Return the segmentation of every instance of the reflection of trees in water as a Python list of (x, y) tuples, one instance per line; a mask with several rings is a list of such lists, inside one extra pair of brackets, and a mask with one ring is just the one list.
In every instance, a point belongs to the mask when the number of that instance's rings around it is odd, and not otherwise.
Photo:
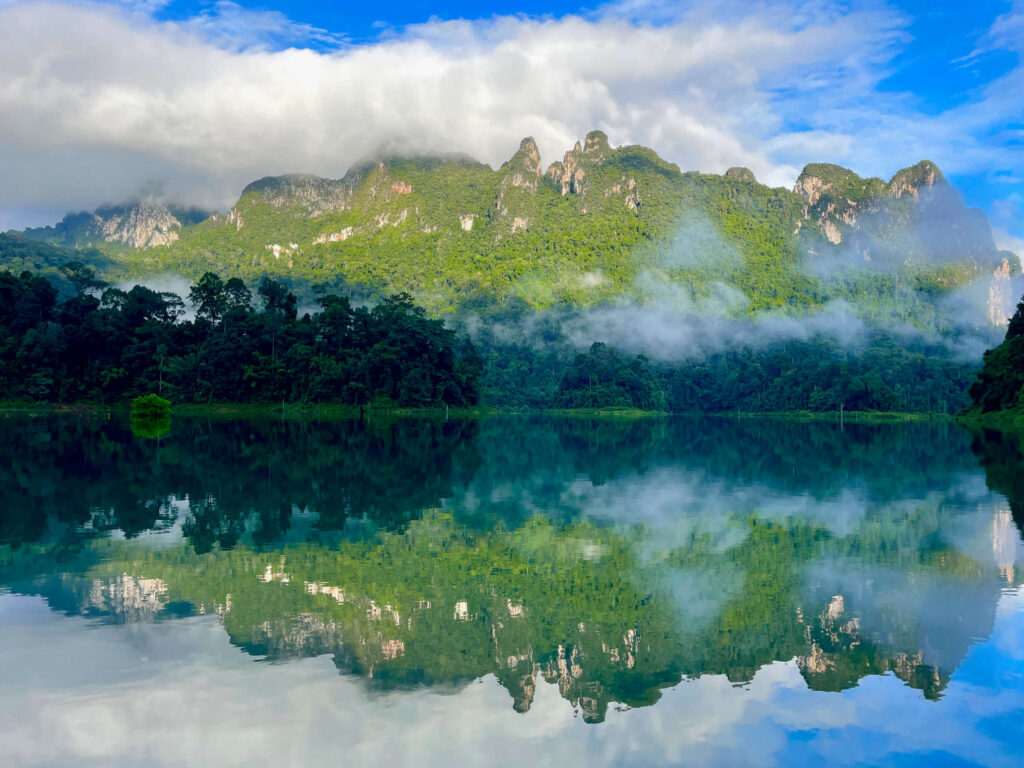
[[(31, 429), (1, 428), (4, 517), (2, 535), (22, 546), (0, 558), (0, 583), (45, 595), (56, 608), (132, 621), (196, 612), (217, 612), (233, 642), (251, 653), (278, 660), (332, 653), (336, 666), (378, 688), (458, 684), (491, 673), (510, 691), (516, 710), (527, 710), (543, 677), (593, 721), (602, 719), (610, 703), (649, 705), (683, 676), (718, 674), (743, 683), (765, 664), (795, 658), (811, 688), (840, 691), (867, 675), (891, 671), (932, 698), (940, 694), (973, 638), (989, 633), (1000, 586), (1008, 580), (989, 540), (990, 510), (959, 503), (958, 476), (973, 469), (964, 432), (922, 424), (879, 428), (674, 419), (627, 421), (504, 419), (475, 422), (398, 421), (384, 424), (182, 420), (161, 444), (135, 439), (121, 427), (69, 419)], [(596, 485), (647, 477), (654, 470), (700, 471), (720, 479), (825, 499), (855, 484), (872, 502), (850, 530), (840, 533), (809, 517), (768, 517), (746, 508), (712, 521), (691, 518), (685, 537), (669, 537), (647, 524), (611, 526), (592, 522), (564, 502), (565, 487), (583, 478)], [(186, 543), (155, 551), (133, 543), (94, 538), (70, 548), (54, 521), (136, 533), (174, 520), (173, 499), (187, 500)], [(1012, 478), (1013, 455), (989, 444), (988, 481), (998, 490)], [(21, 495), (42, 505), (40, 517)], [(353, 530), (352, 519), (372, 522)]]
[(1024, 535), (1024, 434), (986, 429), (976, 432), (973, 437), (972, 449), (980, 461), (985, 471), (987, 484), (990, 488), (1006, 497), (1015, 523), (1020, 531)]
[(294, 510), (314, 512), (322, 530), (342, 529), (349, 518), (367, 518), (384, 527), (399, 526), (451, 493), (451, 484), (471, 478), (478, 459), (475, 452), (476, 422), (402, 421), (368, 425), (350, 420), (315, 424), (299, 421), (218, 421), (177, 419), (172, 435), (158, 443), (137, 439), (124, 425), (73, 417), (14, 424), (0, 429), (0, 538), (12, 543), (35, 540), (46, 530), (48, 519), (93, 532), (118, 528), (130, 537), (149, 529), (164, 527), (174, 519), (172, 499), (189, 499), (190, 518), (185, 529), (199, 548), (234, 545), (252, 521), (254, 541), (267, 546), (288, 531)]
[[(912, 424), (892, 426), (805, 424), (765, 421), (677, 419), (498, 418), (482, 422), (405, 419), (387, 423), (180, 419), (159, 443), (135, 438), (125, 424), (72, 416), (55, 419), (6, 419), (0, 429), (0, 540), (31, 541), (44, 533), (48, 519), (96, 532), (120, 528), (129, 537), (174, 522), (174, 499), (188, 499), (191, 518), (186, 531), (199, 547), (229, 546), (249, 533), (256, 544), (267, 547), (289, 532), (294, 511), (313, 513), (320, 531), (343, 530), (349, 520), (368, 520), (378, 527), (397, 527), (470, 486), (477, 502), (449, 505), (460, 518), (476, 525), (519, 524), (537, 508), (558, 513), (559, 494), (578, 477), (599, 485), (659, 468), (694, 469), (727, 482), (765, 485), (820, 497), (854, 486), (882, 499), (928, 493), (935, 478), (973, 469), (965, 432), (943, 425)], [(892, 456), (899, 455), (900, 471), (890, 471)]]
[[(890, 671), (931, 698), (938, 697), (973, 639), (989, 633), (1001, 582), (993, 567), (954, 551), (925, 548), (960, 508), (937, 506), (886, 523), (887, 536), (869, 527), (840, 540), (812, 521), (769, 521), (735, 515), (729, 523), (745, 533), (740, 543), (723, 550), (700, 531), (654, 559), (640, 557), (647, 532), (640, 528), (624, 532), (588, 522), (554, 524), (541, 515), (514, 529), (471, 531), (446, 514), (429, 514), (399, 530), (325, 545), (309, 541), (262, 552), (246, 545), (200, 553), (187, 544), (156, 551), (128, 542), (92, 541), (98, 552), (76, 577), (52, 575), (50, 581), (17, 587), (56, 598), (66, 610), (108, 614), (116, 621), (148, 620), (158, 614), (218, 613), (233, 643), (253, 654), (277, 661), (331, 653), (340, 671), (363, 676), (371, 687), (452, 686), (492, 673), (508, 689), (517, 710), (527, 710), (543, 677), (591, 721), (600, 721), (613, 701), (636, 707), (651, 704), (682, 678), (721, 673), (735, 683), (748, 682), (762, 665), (796, 658), (808, 685), (818, 690), (842, 690), (868, 675)], [(722, 581), (735, 581), (708, 612), (685, 599)], [(679, 575), (690, 577), (683, 595), (671, 588)]]

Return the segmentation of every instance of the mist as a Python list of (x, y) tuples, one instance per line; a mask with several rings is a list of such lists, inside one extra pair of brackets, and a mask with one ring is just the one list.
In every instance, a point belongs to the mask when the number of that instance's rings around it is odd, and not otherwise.
[[(911, 277), (902, 279), (891, 294), (853, 300), (852, 281), (896, 275), (908, 265), (894, 255), (901, 244), (915, 243), (913, 252), (930, 266), (954, 263), (955, 254), (947, 248), (932, 258), (938, 246), (921, 233), (935, 223), (929, 215), (910, 228), (910, 234), (896, 242), (858, 232), (856, 245), (828, 246), (828, 252), (802, 252), (796, 270), (835, 296), (816, 308), (750, 311), (751, 298), (732, 281), (745, 267), (739, 248), (722, 238), (708, 217), (690, 211), (666, 247), (634, 255), (643, 266), (619, 297), (585, 309), (565, 308), (541, 309), (513, 322), (487, 323), (479, 317), (466, 317), (462, 327), (472, 336), (479, 336), (485, 325), (498, 342), (541, 347), (564, 343), (583, 351), (595, 342), (603, 342), (623, 352), (666, 363), (703, 360), (715, 354), (740, 350), (762, 351), (781, 343), (826, 338), (845, 351), (857, 353), (878, 332), (906, 342), (945, 348), (952, 358), (965, 362), (976, 362), (1002, 339), (1006, 326), (990, 322), (992, 270), (983, 266), (975, 279), (945, 294), (930, 296), (914, 287)], [(1009, 279), (1002, 289), (1015, 299), (1024, 291), (1024, 278)], [(710, 281), (696, 289), (682, 281), (697, 273)], [(532, 276), (521, 283), (523, 294), (531, 296)]]
[(197, 308), (189, 299), (189, 293), (194, 282), (177, 273), (165, 273), (122, 281), (112, 286), (117, 289), (128, 292), (135, 286), (140, 286), (158, 293), (172, 293), (179, 297), (184, 304), (184, 313), (180, 320), (189, 321), (195, 320)]

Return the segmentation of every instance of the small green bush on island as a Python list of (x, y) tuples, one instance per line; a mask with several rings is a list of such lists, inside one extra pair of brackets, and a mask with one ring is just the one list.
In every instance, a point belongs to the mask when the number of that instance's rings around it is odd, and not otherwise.
[(147, 395), (137, 397), (132, 400), (131, 405), (131, 413), (132, 417), (142, 420), (151, 419), (161, 419), (170, 416), (172, 405), (170, 401), (152, 393)]
[(157, 439), (169, 433), (171, 422), (171, 402), (155, 394), (150, 394), (134, 398), (131, 403), (131, 415), (130, 422), (133, 433), (137, 436), (149, 439)]

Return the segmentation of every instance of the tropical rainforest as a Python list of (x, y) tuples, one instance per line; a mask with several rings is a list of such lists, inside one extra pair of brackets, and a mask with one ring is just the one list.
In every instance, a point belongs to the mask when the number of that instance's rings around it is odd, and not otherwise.
[[(1021, 270), (1016, 255), (996, 248), (984, 213), (967, 207), (934, 164), (923, 160), (884, 181), (829, 164), (808, 164), (791, 190), (763, 186), (743, 167), (718, 175), (682, 171), (646, 147), (614, 147), (598, 130), (545, 169), (531, 138), (498, 170), (464, 157), (382, 157), (355, 167), (340, 180), (298, 175), (263, 178), (250, 184), (227, 214), (143, 201), (71, 214), (54, 226), (0, 234), (0, 269), (6, 269), (0, 372), (6, 400), (113, 402), (153, 391), (177, 401), (393, 403), (406, 406), (482, 404), (500, 408), (620, 408), (683, 411), (900, 411), (956, 413), (971, 403), (968, 393), (984, 349), (997, 344)], [(188, 286), (173, 296), (159, 284), (170, 274)]]
[(192, 288), (188, 296), (197, 308), (195, 320), (181, 321), (184, 303), (177, 295), (136, 286), (127, 291), (106, 287), (98, 298), (87, 290), (99, 288), (90, 268), (72, 262), (63, 271), (80, 292), (59, 304), (57, 291), (47, 279), (25, 271), (19, 276), (0, 272), (0, 385), (9, 397), (61, 402), (84, 400), (105, 403), (153, 392), (183, 402), (332, 402), (355, 405), (380, 402), (409, 407), (476, 404), (479, 398), (480, 359), (467, 339), (457, 351), (455, 334), (403, 295), (386, 298), (371, 309), (352, 306), (346, 297), (323, 294), (318, 312), (297, 317), (296, 297), (277, 281), (264, 277), (257, 291), (261, 312), (254, 311), (252, 294), (239, 278), (222, 281), (216, 274), (206, 273)]

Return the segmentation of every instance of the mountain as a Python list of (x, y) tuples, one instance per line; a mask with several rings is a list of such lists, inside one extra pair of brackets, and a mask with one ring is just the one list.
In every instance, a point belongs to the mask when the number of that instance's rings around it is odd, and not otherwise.
[[(887, 182), (826, 163), (807, 165), (792, 190), (761, 185), (747, 168), (732, 168), (723, 175), (684, 172), (644, 146), (612, 147), (605, 133), (593, 131), (546, 169), (531, 137), (497, 170), (464, 156), (386, 157), (354, 167), (340, 180), (307, 175), (267, 176), (248, 185), (228, 214), (203, 215), (143, 202), (68, 216), (57, 226), (25, 231), (25, 236), (73, 246), (97, 245), (117, 263), (105, 273), (120, 279), (173, 270), (193, 279), (208, 270), (255, 280), (265, 274), (289, 277), (293, 283), (346, 283), (382, 293), (409, 291), (434, 313), (517, 299), (532, 307), (590, 306), (625, 297), (650, 303), (653, 285), (680, 287), (695, 296), (707, 295), (722, 283), (743, 294), (748, 311), (820, 306), (834, 299), (864, 303), (875, 313), (923, 323), (933, 311), (917, 305), (979, 278), (990, 283), (989, 314), (1002, 322), (1013, 310), (1009, 279), (1021, 270), (1014, 255), (996, 250), (984, 213), (967, 207), (936, 166), (926, 160), (898, 172)], [(893, 272), (899, 274), (900, 290), (893, 291)]]
[(176, 207), (148, 201), (138, 201), (130, 204), (102, 206), (92, 213), (82, 212), (69, 214), (55, 226), (25, 229), (24, 237), (57, 245), (75, 246), (92, 245), (106, 243), (135, 248), (166, 246), (178, 241), (180, 230), (185, 226), (195, 224), (207, 218), (209, 214), (201, 209)]

